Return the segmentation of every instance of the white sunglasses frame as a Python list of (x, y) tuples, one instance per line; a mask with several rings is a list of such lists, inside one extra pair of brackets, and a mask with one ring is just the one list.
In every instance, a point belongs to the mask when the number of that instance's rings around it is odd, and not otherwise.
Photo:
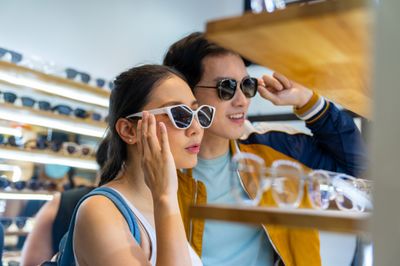
[[(167, 114), (170, 120), (175, 127), (175, 128), (184, 130), (190, 128), (195, 117), (201, 128), (206, 129), (210, 127), (212, 125), (215, 115), (216, 108), (212, 106), (208, 105), (203, 105), (199, 106), (196, 110), (191, 109), (190, 107), (185, 104), (181, 104), (177, 105), (174, 105), (161, 108), (154, 109), (148, 110), (144, 110), (147, 112), (155, 115), (160, 114)], [(191, 111), (193, 115), (192, 119), (190, 123), (187, 127), (181, 128), (183, 127), (178, 127), (175, 121), (171, 112), (171, 109), (177, 107), (182, 107), (182, 106)], [(198, 116), (198, 112), (200, 112), (203, 107), (211, 108), (212, 112), (213, 110), (210, 124), (206, 127), (202, 126), (199, 120)], [(126, 116), (127, 119), (135, 117), (140, 117), (140, 119), (143, 115), (143, 111), (141, 112), (136, 113)]]

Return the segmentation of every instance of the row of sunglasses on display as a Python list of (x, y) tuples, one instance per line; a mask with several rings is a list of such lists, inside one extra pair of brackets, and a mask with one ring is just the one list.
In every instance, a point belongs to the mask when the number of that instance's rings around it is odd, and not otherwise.
[[(9, 192), (18, 191), (42, 191), (51, 192), (58, 191), (59, 189), (58, 183), (57, 183), (53, 181), (46, 180), (48, 181), (43, 181), (35, 179), (14, 181), (10, 181), (5, 175), (1, 175), (3, 176), (0, 176), (0, 190), (3, 191)], [(63, 188), (63, 190), (67, 190), (70, 186), (66, 184)]]
[(28, 57), (18, 52), (0, 47), (0, 61), (4, 61), (12, 63), (19, 65), (48, 74), (58, 76), (79, 82), (80, 82), (108, 90), (112, 90), (114, 86), (113, 82), (107, 80), (103, 78), (92, 78), (92, 76), (86, 72), (80, 71), (73, 68), (67, 68), (61, 67), (52, 62), (45, 61), (41, 58), (33, 56)]
[[(372, 181), (351, 176), (345, 174), (321, 170), (306, 171), (299, 163), (287, 160), (277, 160), (272, 163), (271, 167), (266, 167), (263, 159), (253, 154), (240, 152), (232, 158), (232, 170), (236, 172), (238, 178), (233, 178), (231, 182), (231, 188), (236, 199), (239, 204), (248, 205), (261, 205), (268, 204), (263, 201), (263, 194), (269, 191), (278, 207), (291, 209), (300, 207), (305, 195), (304, 190), (306, 186), (306, 196), (314, 209), (322, 210), (331, 209), (337, 209), (343, 211), (354, 211), (358, 212), (371, 211), (373, 207), (371, 196), (372, 194)], [(242, 187), (243, 185), (248, 195), (244, 194)]]
[(0, 222), (6, 232), (11, 232), (26, 231), (24, 232), (30, 231), (33, 225), (34, 219), (30, 217), (0, 217)]
[(72, 142), (67, 141), (65, 142), (58, 140), (48, 141), (46, 136), (41, 135), (34, 139), (26, 140), (22, 137), (10, 136), (0, 134), (0, 145), (16, 147), (21, 148), (27, 150), (46, 150), (59, 153), (65, 155), (70, 155), (86, 157), (91, 157), (95, 156), (95, 149), (89, 145)]
[(19, 97), (14, 92), (6, 91), (0, 91), (0, 96), (2, 96), (3, 101), (7, 103), (15, 104), (19, 104), (25, 107), (33, 108), (37, 108), (43, 111), (48, 111), (63, 115), (69, 116), (72, 114), (76, 117), (82, 119), (90, 118), (95, 121), (101, 121), (106, 119), (100, 113), (86, 110), (82, 108), (77, 108), (73, 109), (73, 108), (65, 104), (60, 104), (52, 106), (49, 101), (41, 100), (36, 100), (32, 98), (27, 96), (23, 96)]

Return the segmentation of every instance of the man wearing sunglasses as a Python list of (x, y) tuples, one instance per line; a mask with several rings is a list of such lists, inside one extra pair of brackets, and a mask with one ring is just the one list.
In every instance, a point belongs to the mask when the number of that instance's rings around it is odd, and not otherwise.
[[(337, 172), (344, 172), (354, 176), (364, 170), (365, 154), (360, 134), (351, 117), (336, 108), (332, 103), (310, 90), (278, 74), (257, 79), (249, 76), (242, 58), (234, 53), (206, 40), (202, 33), (193, 33), (173, 44), (169, 49), (164, 59), (164, 64), (175, 68), (185, 76), (199, 103), (216, 107), (214, 123), (205, 131), (201, 147), (197, 166), (190, 171), (179, 173), (181, 183), (192, 183), (193, 203), (223, 203), (232, 204), (236, 202), (232, 194), (230, 181), (239, 177), (243, 198), (252, 197), (245, 180), (236, 172), (230, 171), (232, 156), (241, 151), (258, 155), (264, 159), (266, 166), (270, 167), (274, 160), (282, 159), (300, 162), (306, 168), (324, 169)], [(182, 210), (184, 223), (187, 230), (187, 237), (205, 265), (305, 265), (309, 266), (321, 265), (318, 231), (314, 230), (301, 230), (272, 226), (257, 226), (209, 221), (190, 220), (186, 210)], [(280, 131), (248, 132), (246, 118), (250, 100), (258, 92), (267, 100), (277, 105), (292, 105), (297, 116), (305, 121), (313, 136), (302, 134), (290, 134)], [(260, 204), (275, 205), (269, 191)], [(301, 207), (312, 207), (307, 200), (303, 200)]]

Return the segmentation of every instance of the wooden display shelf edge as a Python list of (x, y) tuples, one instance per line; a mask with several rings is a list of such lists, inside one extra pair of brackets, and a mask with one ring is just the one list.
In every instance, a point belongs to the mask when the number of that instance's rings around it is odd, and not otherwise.
[(294, 20), (300, 19), (304, 17), (316, 16), (320, 16), (334, 12), (345, 12), (355, 8), (361, 8), (367, 6), (367, 1), (363, 0), (326, 0), (313, 4), (309, 4), (301, 8), (297, 8), (298, 4), (290, 5), (286, 8), (281, 10), (277, 9), (276, 11), (270, 13), (266, 12), (256, 14), (248, 12), (239, 17), (232, 17), (209, 21), (206, 26), (206, 35), (212, 39), (214, 34), (219, 34), (222, 30), (223, 32), (234, 31), (240, 31), (255, 27), (259, 27), (266, 24), (279, 23), (283, 21)]
[(189, 214), (192, 218), (201, 219), (205, 219), (222, 220), (232, 222), (238, 222), (285, 226), (290, 227), (309, 228), (313, 228), (325, 231), (329, 231), (345, 233), (357, 233), (368, 232), (368, 223), (372, 214), (366, 213), (362, 213), (338, 211), (329, 210), (323, 211), (307, 209), (291, 209), (287, 210), (277, 208), (252, 206), (240, 207), (242, 206), (217, 205), (198, 205), (189, 207)]

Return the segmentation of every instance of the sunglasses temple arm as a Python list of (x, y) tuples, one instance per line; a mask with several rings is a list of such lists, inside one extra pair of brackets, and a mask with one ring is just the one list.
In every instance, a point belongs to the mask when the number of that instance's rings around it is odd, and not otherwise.
[[(150, 110), (152, 111), (147, 111), (147, 112), (155, 115), (160, 114), (168, 113), (169, 112), (165, 109), (167, 108), (157, 108), (159, 109)], [(137, 113), (126, 116), (126, 118), (138, 117), (142, 117), (143, 116), (143, 112), (138, 112), (140, 113)]]

